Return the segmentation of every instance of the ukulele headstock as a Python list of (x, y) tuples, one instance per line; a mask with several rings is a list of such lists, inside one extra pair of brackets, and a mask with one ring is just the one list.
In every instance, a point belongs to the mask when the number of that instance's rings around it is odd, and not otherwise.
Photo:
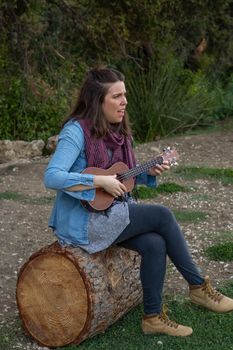
[(175, 148), (167, 147), (163, 149), (162, 158), (163, 156), (163, 161), (168, 161), (169, 165), (172, 166), (178, 165), (178, 164), (177, 160), (179, 159), (179, 155)]

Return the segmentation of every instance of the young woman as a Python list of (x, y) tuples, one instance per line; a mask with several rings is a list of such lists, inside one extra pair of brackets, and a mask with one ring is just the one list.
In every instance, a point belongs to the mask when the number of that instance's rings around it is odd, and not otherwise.
[[(132, 139), (126, 109), (127, 103), (126, 92), (123, 74), (113, 69), (103, 68), (90, 70), (81, 88), (76, 106), (71, 114), (65, 121), (60, 134), (56, 150), (50, 161), (45, 174), (45, 183), (46, 187), (57, 190), (57, 195), (49, 223), (61, 245), (79, 246), (91, 254), (103, 250), (113, 244), (117, 244), (129, 249), (136, 251), (141, 255), (140, 275), (143, 291), (144, 316), (142, 320), (142, 329), (144, 333), (163, 333), (175, 336), (187, 336), (192, 333), (192, 329), (169, 320), (167, 316), (162, 310), (162, 293), (166, 269), (166, 261), (167, 255), (188, 283), (191, 301), (215, 312), (225, 312), (233, 310), (233, 300), (217, 292), (211, 285), (209, 279), (201, 276), (189, 253), (186, 242), (173, 214), (169, 209), (161, 205), (155, 205), (137, 204), (133, 199), (122, 182), (117, 179), (115, 175), (82, 174), (83, 170), (88, 167), (95, 167), (105, 169), (119, 161), (126, 163), (130, 169), (136, 165), (134, 153), (132, 149)], [(97, 188), (101, 188), (115, 198), (110, 208), (104, 211), (90, 212), (82, 205), (80, 201), (93, 201), (95, 197)], [(147, 172), (136, 177), (135, 182), (152, 186), (156, 186), (156, 176), (169, 169), (169, 163), (165, 162)]]

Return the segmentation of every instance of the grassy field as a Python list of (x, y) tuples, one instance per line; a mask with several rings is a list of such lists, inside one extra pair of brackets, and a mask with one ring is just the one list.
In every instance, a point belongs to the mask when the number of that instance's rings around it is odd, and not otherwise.
[[(194, 332), (191, 336), (183, 338), (177, 337), (171, 337), (163, 335), (145, 335), (141, 332), (140, 325), (142, 313), (142, 307), (140, 306), (130, 312), (119, 321), (108, 329), (105, 334), (99, 335), (82, 343), (78, 346), (70, 346), (61, 349), (74, 350), (119, 350), (123, 349), (132, 350), (144, 350), (155, 349), (178, 350), (228, 350), (233, 349), (233, 312), (226, 314), (216, 314), (191, 304), (187, 299), (177, 301), (171, 300), (166, 300), (169, 310), (169, 317), (179, 322), (192, 327)], [(233, 298), (233, 282), (223, 291)]]
[[(56, 349), (63, 350), (152, 350), (156, 349), (161, 350), (233, 350), (233, 312), (225, 314), (216, 314), (197, 306), (193, 304), (187, 299), (172, 300), (166, 297), (165, 302), (169, 309), (169, 318), (185, 325), (193, 327), (193, 335), (184, 338), (178, 337), (171, 337), (164, 335), (143, 335), (140, 325), (143, 312), (141, 305), (132, 310), (116, 323), (107, 329), (105, 333), (101, 334), (89, 339), (78, 345), (72, 345)], [(8, 328), (0, 330), (0, 350), (10, 350), (17, 349), (17, 345), (18, 341), (17, 336), (14, 332)], [(221, 291), (232, 297), (233, 297), (233, 282)]]
[(54, 197), (45, 197), (33, 198), (27, 195), (19, 193), (20, 192), (10, 191), (6, 191), (4, 192), (0, 192), (0, 200), (11, 200), (18, 201), (24, 203), (36, 204), (37, 205), (49, 204), (53, 203), (54, 199)]
[(182, 167), (179, 167), (174, 170), (175, 174), (178, 174), (184, 178), (190, 180), (200, 178), (207, 178), (216, 180), (220, 181), (224, 184), (233, 184), (233, 169), (215, 168), (199, 167), (186, 166)]

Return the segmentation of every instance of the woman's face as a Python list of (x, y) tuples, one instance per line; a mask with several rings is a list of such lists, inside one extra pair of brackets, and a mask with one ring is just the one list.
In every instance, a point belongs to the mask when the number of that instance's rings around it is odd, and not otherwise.
[(113, 123), (120, 123), (122, 120), (124, 116), (127, 104), (126, 93), (125, 84), (121, 81), (117, 81), (119, 82), (112, 83), (109, 88), (102, 104), (102, 108), (104, 115), (104, 116), (108, 122)]

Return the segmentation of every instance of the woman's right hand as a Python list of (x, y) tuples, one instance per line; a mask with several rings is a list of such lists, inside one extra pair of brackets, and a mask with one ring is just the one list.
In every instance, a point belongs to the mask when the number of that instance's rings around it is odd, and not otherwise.
[(95, 175), (94, 178), (94, 183), (95, 187), (102, 187), (103, 189), (114, 197), (122, 196), (127, 190), (124, 184), (117, 180), (116, 175)]

